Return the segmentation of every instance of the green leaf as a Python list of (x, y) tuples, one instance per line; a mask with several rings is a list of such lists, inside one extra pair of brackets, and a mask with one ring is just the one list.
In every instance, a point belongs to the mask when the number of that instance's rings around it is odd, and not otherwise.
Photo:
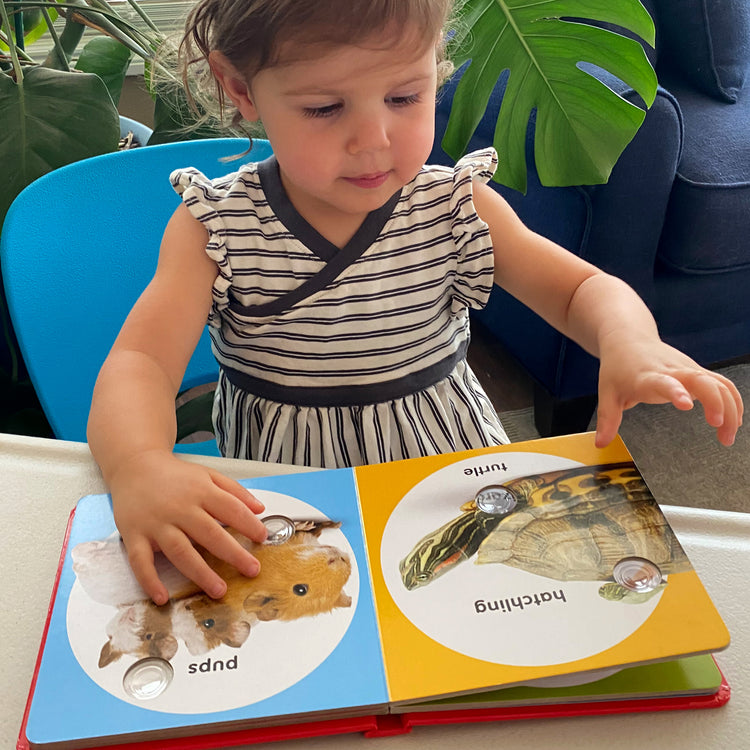
[(642, 123), (646, 112), (625, 100), (580, 66), (587, 63), (605, 69), (638, 92), (648, 107), (654, 102), (658, 80), (640, 44), (620, 34), (571, 19), (575, 18), (607, 23), (628, 29), (653, 45), (654, 31), (653, 21), (638, 0), (518, 0), (467, 0), (461, 11), (465, 32), (455, 39), (452, 57), (457, 66), (470, 61), (456, 89), (442, 148), (455, 159), (464, 154), (472, 135), (484, 113), (492, 91), (503, 72), (510, 72), (495, 131), (494, 144), (500, 158), (495, 180), (520, 191), (526, 191), (525, 138), (531, 112), (536, 108), (535, 162), (542, 184), (553, 186), (606, 183), (616, 161)]
[(0, 225), (11, 202), (24, 187), (40, 176), (56, 168), (78, 160), (117, 149), (119, 138), (119, 115), (104, 84), (97, 75), (75, 72), (66, 72), (37, 67), (26, 69), (22, 84), (17, 84), (10, 76), (0, 73), (0, 162), (3, 166), (4, 179), (0, 185)]
[(114, 39), (102, 36), (93, 38), (82, 49), (75, 68), (85, 72), (97, 74), (104, 82), (115, 105), (119, 103), (124, 81), (132, 55), (131, 51)]
[[(28, 46), (46, 32), (47, 28), (40, 8), (36, 7), (22, 9), (24, 37), (24, 45)], [(5, 3), (8, 14), (13, 14), (16, 10), (19, 4), (12, 2)], [(9, 47), (0, 41), (0, 50), (7, 52)], [(6, 33), (8, 32), (0, 21), (0, 30)]]

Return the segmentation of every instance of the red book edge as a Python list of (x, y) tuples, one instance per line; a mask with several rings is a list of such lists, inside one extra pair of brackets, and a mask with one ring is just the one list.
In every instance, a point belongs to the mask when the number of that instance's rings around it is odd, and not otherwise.
[[(718, 691), (710, 695), (599, 701), (507, 707), (419, 712), (399, 714), (367, 715), (342, 719), (332, 719), (179, 737), (154, 739), (99, 747), (92, 750), (107, 750), (115, 746), (119, 750), (203, 750), (249, 744), (359, 732), (368, 737), (382, 737), (408, 733), (417, 726), (545, 718), (606, 715), (613, 714), (715, 708), (725, 705), (730, 698), (731, 688), (717, 663), (722, 679)], [(26, 735), (26, 728), (69, 540), (75, 508), (69, 516), (40, 645), (15, 750), (31, 750)]]

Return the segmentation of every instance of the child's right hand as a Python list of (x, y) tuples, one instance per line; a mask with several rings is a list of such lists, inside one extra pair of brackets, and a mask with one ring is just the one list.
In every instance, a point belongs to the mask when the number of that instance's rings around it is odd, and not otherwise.
[(154, 552), (160, 550), (181, 573), (193, 581), (211, 597), (220, 598), (226, 591), (226, 583), (206, 562), (192, 543), (199, 544), (215, 556), (226, 561), (248, 577), (259, 573), (259, 562), (225, 530), (224, 525), (231, 526), (254, 542), (261, 543), (266, 539), (266, 529), (257, 515), (265, 510), (262, 503), (236, 481), (206, 467), (185, 461), (169, 451), (156, 449), (135, 454), (120, 466), (109, 482), (113, 503), (115, 521), (128, 553), (129, 562), (139, 583), (156, 604), (167, 603), (169, 595), (154, 566)]

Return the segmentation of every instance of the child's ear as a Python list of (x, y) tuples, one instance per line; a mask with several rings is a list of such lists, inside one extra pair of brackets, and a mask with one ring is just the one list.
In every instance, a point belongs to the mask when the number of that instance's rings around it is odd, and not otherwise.
[(252, 100), (246, 80), (230, 61), (221, 52), (211, 51), (209, 55), (209, 64), (213, 73), (226, 95), (238, 109), (244, 119), (248, 121), (258, 121), (259, 116)]

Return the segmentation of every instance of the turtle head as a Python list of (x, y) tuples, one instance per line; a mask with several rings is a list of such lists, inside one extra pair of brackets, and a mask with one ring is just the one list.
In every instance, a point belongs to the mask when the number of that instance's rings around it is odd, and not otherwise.
[(400, 563), (399, 568), (404, 585), (409, 590), (426, 585), (458, 564), (470, 558), (477, 550), (480, 544), (500, 521), (503, 515), (495, 515), (478, 512), (472, 503), (469, 510), (423, 537)]
[(405, 558), (399, 565), (399, 570), (405, 587), (409, 590), (413, 590), (417, 588), (428, 584), (432, 579), (432, 575), (426, 571), (419, 571), (411, 558)]
[(409, 591), (427, 585), (438, 573), (439, 568), (435, 565), (436, 561), (430, 553), (434, 548), (434, 540), (430, 536), (421, 540), (399, 564), (399, 570), (404, 585)]

